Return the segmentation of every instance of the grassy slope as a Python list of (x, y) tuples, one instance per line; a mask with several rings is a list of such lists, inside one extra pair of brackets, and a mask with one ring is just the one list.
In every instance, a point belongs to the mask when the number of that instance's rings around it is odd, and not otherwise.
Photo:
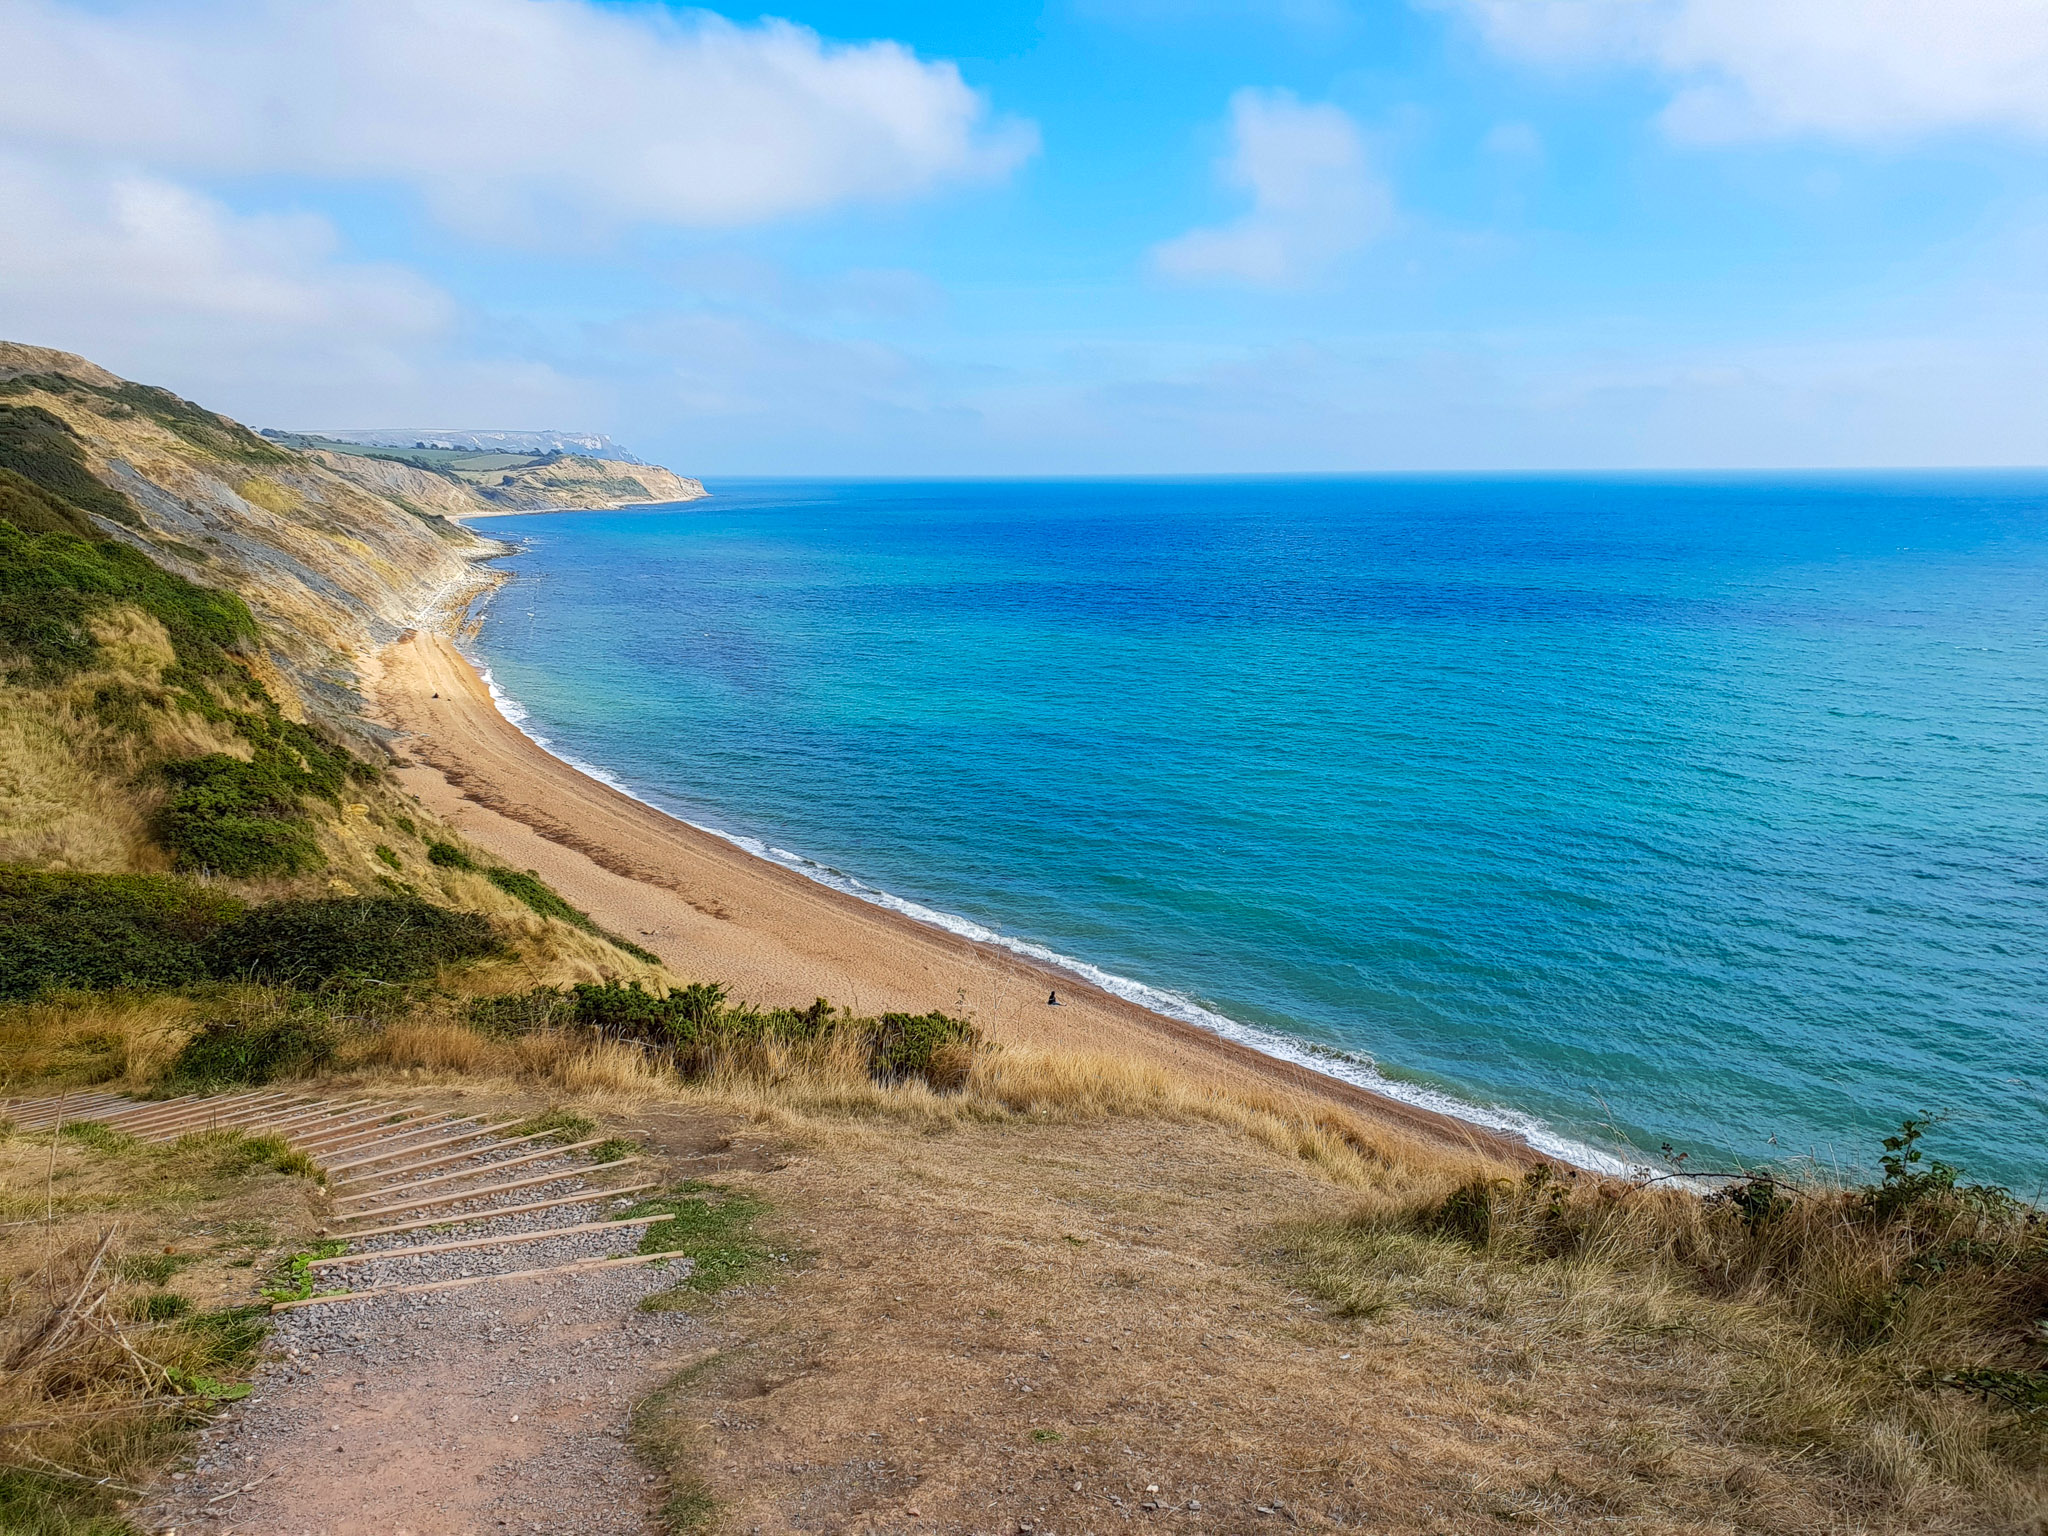
[[(577, 1028), (559, 997), (473, 1009), (466, 997), (653, 970), (476, 867), (481, 862), (376, 776), (300, 800), (321, 867), (215, 886), (252, 900), (398, 885), (495, 919), (514, 950), (380, 995), (375, 1030), (340, 1031), (296, 1067), (335, 1087), (396, 1084), (480, 1106), (558, 1101), (609, 1126), (714, 1112), (748, 1117), (790, 1160), (778, 1171), (733, 1172), (732, 1187), (766, 1207), (767, 1260), (709, 1311), (727, 1347), (672, 1383), (635, 1424), (638, 1444), (668, 1477), (677, 1526), (925, 1525), (1086, 1530), (1149, 1517), (1222, 1532), (1280, 1524), (1380, 1530), (2023, 1531), (2044, 1507), (2038, 1418), (1941, 1380), (2036, 1382), (2048, 1294), (2039, 1221), (1932, 1185), (1901, 1212), (1826, 1192), (1785, 1211), (1619, 1187), (1529, 1185), (1390, 1137), (1305, 1098), (1224, 1094), (1139, 1063), (981, 1050), (954, 1091), (877, 1078), (861, 1038), (730, 1031), (717, 1047), (672, 1058)], [(234, 677), (368, 761), (374, 748), (348, 711), (347, 664), (442, 580), (461, 579), (467, 537), (207, 417), (77, 366), (73, 385), (32, 382), (0, 400), (43, 409), (72, 431), (95, 484), (129, 497), (139, 525), (66, 499), (47, 466), (12, 503), (28, 523), (139, 541), (166, 568), (246, 595), (262, 643), (223, 641), (195, 681), (173, 603), (110, 599), (85, 618), (83, 659), (0, 687), (0, 857), (84, 870), (162, 870), (163, 762), (259, 752), (231, 715), (262, 710)], [(208, 1025), (293, 1022), (329, 1004), (287, 987), (210, 985), (154, 994), (71, 994), (0, 1008), (0, 1057), (12, 1092), (86, 1083), (150, 1090)], [(164, 1166), (115, 1146), (0, 1139), (0, 1191), (26, 1212), (41, 1194), (60, 1218), (10, 1272), (82, 1264), (91, 1227), (115, 1210), (141, 1213), (138, 1248), (179, 1247), (196, 1211), (294, 1186), (258, 1157)], [(245, 1298), (290, 1221), (249, 1237), (250, 1268), (210, 1237), (206, 1305)], [(176, 1443), (145, 1435), (120, 1452), (77, 1442), (78, 1462), (143, 1477)], [(13, 1286), (9, 1330), (33, 1326), (33, 1288)], [(79, 1531), (80, 1505), (43, 1528)]]

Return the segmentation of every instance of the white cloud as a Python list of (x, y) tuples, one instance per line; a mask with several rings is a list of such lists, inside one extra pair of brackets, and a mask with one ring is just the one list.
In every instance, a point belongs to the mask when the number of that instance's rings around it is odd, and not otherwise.
[(1879, 141), (1934, 131), (1982, 128), (2048, 135), (2048, 7), (2039, 0), (1424, 0), (1469, 14), (1492, 45), (1511, 56), (1544, 63), (1618, 62), (1651, 67), (1676, 87), (1663, 119), (1674, 136), (1701, 141), (1807, 134), (1857, 141)]
[(1313, 278), (1343, 256), (1387, 232), (1394, 220), (1394, 201), (1351, 117), (1331, 104), (1302, 104), (1288, 92), (1245, 89), (1234, 94), (1231, 104), (1233, 151), (1218, 169), (1225, 183), (1250, 193), (1251, 209), (1228, 225), (1191, 231), (1154, 248), (1153, 259), (1160, 271), (1180, 279), (1237, 281), (1281, 288)]
[(449, 359), (461, 318), (449, 296), (404, 267), (346, 260), (330, 225), (314, 215), (243, 214), (159, 176), (0, 155), (0, 336), (81, 352), (126, 376), (164, 383), (260, 425), (345, 424), (373, 400), (394, 416), (510, 412), (516, 419), (538, 419), (575, 404), (575, 391), (543, 366)]
[(893, 41), (838, 46), (785, 21), (739, 26), (707, 13), (562, 0), (121, 0), (107, 7), (47, 0), (0, 0), (0, 42), (8, 61), (0, 134), (17, 145), (124, 158), (183, 175), (287, 174), (415, 187), (444, 219), (470, 231), (529, 235), (640, 222), (726, 228), (855, 203), (909, 198), (950, 182), (1003, 175), (1034, 147), (1028, 124), (990, 124), (986, 104), (949, 63), (926, 62)]

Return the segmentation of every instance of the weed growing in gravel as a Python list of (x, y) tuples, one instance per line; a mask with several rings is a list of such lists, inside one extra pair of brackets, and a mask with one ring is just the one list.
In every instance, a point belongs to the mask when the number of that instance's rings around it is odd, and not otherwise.
[(708, 1528), (716, 1511), (716, 1502), (708, 1487), (699, 1480), (690, 1479), (673, 1486), (661, 1509), (660, 1517), (671, 1536), (691, 1536)]
[(760, 1199), (729, 1187), (693, 1181), (684, 1182), (675, 1192), (639, 1202), (621, 1215), (630, 1218), (668, 1213), (673, 1219), (648, 1226), (637, 1249), (641, 1254), (666, 1253), (692, 1260), (692, 1272), (673, 1289), (648, 1298), (642, 1305), (649, 1310), (671, 1310), (748, 1280), (773, 1263), (786, 1259), (758, 1237), (754, 1226), (768, 1208)]
[(270, 1302), (283, 1302), (307, 1299), (315, 1295), (311, 1265), (316, 1260), (335, 1257), (345, 1252), (348, 1244), (342, 1239), (329, 1239), (314, 1244), (279, 1261), (273, 1272), (273, 1283), (260, 1293)]
[(684, 1411), (688, 1392), (728, 1358), (720, 1351), (677, 1373), (658, 1391), (643, 1399), (634, 1409), (629, 1422), (629, 1436), (637, 1456), (666, 1476), (669, 1485), (658, 1517), (668, 1536), (694, 1536), (710, 1528), (717, 1512), (716, 1499), (703, 1479), (681, 1469), (690, 1458), (698, 1430)]
[(598, 1127), (593, 1119), (575, 1111), (554, 1107), (508, 1128), (505, 1134), (514, 1138), (547, 1134), (555, 1141), (564, 1145), (587, 1139)]

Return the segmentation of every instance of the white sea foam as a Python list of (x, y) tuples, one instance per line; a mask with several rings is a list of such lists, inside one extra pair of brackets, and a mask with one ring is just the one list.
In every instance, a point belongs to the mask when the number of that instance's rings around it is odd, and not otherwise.
[(1267, 1055), (1395, 1100), (1521, 1140), (1545, 1156), (1588, 1170), (1623, 1177), (1638, 1177), (1654, 1171), (1597, 1147), (1560, 1134), (1539, 1118), (1504, 1106), (1475, 1104), (1438, 1089), (1386, 1076), (1369, 1056), (1321, 1047), (1227, 1017), (1178, 992), (1124, 977), (1037, 943), (895, 895), (837, 869), (757, 838), (687, 818), (636, 790), (609, 771), (561, 751), (531, 727), (529, 711), (499, 686), (486, 661), (464, 648), (500, 713), (540, 748), (568, 766), (656, 810), (826, 886), (975, 942), (995, 946), (1073, 975), (1134, 1004), (1203, 1029)]

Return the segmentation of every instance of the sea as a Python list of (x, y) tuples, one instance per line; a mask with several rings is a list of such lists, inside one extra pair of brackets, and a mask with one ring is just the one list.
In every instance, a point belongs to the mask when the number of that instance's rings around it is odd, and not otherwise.
[(2048, 1185), (2048, 473), (1503, 478), (1301, 477), (882, 482), (711, 480), (709, 500), (620, 512), (531, 516), (483, 525), (517, 545), (472, 644), (507, 712), (550, 750), (658, 807), (859, 896), (1065, 966), (1142, 1003), (1375, 1089), (1514, 1133), (1588, 1167), (1710, 1174), (1773, 1167), (1796, 1177), (1872, 1178), (1882, 1138), (1908, 1116), (1935, 1116), (1930, 1154), (2031, 1197)]

